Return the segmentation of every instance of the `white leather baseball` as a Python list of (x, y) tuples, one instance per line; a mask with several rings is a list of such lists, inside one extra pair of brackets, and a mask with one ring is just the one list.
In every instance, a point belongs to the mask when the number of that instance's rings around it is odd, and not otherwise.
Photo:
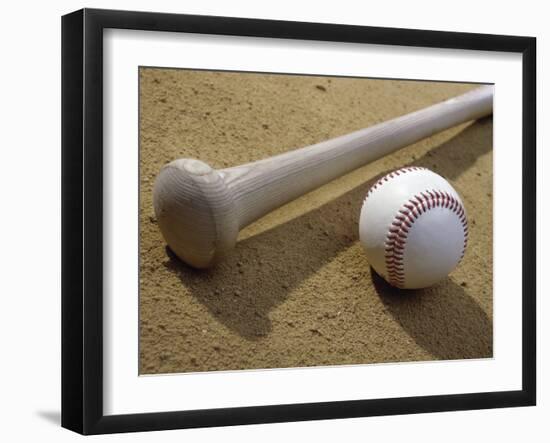
[(383, 177), (368, 191), (361, 210), (359, 225), (360, 240), (365, 249), (369, 262), (376, 272), (392, 285), (401, 288), (414, 289), (428, 287), (444, 279), (460, 262), (466, 249), (468, 234), (468, 226), (466, 212), (458, 193), (444, 178), (426, 168), (416, 167), (407, 167), (392, 172)]

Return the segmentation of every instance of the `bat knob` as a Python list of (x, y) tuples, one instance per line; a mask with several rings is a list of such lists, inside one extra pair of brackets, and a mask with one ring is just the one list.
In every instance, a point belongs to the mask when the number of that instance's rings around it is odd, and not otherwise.
[(208, 268), (213, 264), (235, 245), (239, 229), (239, 225), (233, 197), (220, 173), (202, 161), (191, 159), (178, 159), (164, 166), (155, 180), (153, 199), (154, 208), (159, 226), (165, 240), (174, 253), (183, 261), (196, 268)]

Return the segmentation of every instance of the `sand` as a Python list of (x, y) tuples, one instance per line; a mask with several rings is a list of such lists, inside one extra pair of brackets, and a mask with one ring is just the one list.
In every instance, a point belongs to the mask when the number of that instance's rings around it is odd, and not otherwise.
[[(492, 118), (465, 124), (436, 135), (346, 175), (269, 214), (241, 232), (235, 251), (212, 270), (197, 271), (180, 262), (168, 249), (157, 226), (152, 204), (152, 190), (156, 174), (165, 163), (180, 157), (198, 158), (217, 168), (232, 166), (281, 153), (375, 124), (468, 91), (477, 85), (464, 84), (195, 71), (144, 68), (140, 69), (140, 374), (144, 374), (459, 359), (492, 357), (493, 325), (492, 272)], [(358, 218), (362, 201), (372, 182), (388, 171), (407, 165), (425, 166), (446, 177), (462, 196), (470, 221), (470, 240), (463, 262), (447, 279), (430, 289), (411, 291), (393, 289), (371, 270), (358, 239)]]

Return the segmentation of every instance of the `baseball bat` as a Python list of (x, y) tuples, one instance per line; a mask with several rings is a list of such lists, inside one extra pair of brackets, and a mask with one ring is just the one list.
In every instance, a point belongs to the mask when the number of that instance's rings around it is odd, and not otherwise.
[(268, 158), (234, 167), (216, 170), (200, 160), (192, 159), (178, 159), (164, 166), (159, 173), (155, 182), (153, 198), (154, 208), (159, 227), (168, 245), (180, 259), (195, 268), (208, 268), (234, 247), (240, 230), (271, 211), (336, 178), (393, 152), (450, 127), (492, 114), (493, 86), (482, 86), (464, 94), (434, 105), (361, 130)]

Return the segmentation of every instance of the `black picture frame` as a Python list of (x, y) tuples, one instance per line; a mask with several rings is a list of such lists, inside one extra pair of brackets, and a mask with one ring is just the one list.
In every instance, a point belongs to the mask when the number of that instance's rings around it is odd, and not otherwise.
[[(339, 418), (524, 406), (535, 405), (536, 401), (536, 81), (536, 38), (525, 37), (416, 30), (191, 15), (83, 9), (64, 16), (62, 20), (62, 426), (83, 434), (94, 434)], [(299, 404), (277, 405), (105, 416), (103, 410), (103, 301), (102, 297), (103, 241), (103, 150), (102, 146), (103, 128), (103, 30), (108, 28), (292, 39), (507, 52), (522, 54), (523, 72), (523, 166), (522, 349), (522, 390), (493, 392)]]

